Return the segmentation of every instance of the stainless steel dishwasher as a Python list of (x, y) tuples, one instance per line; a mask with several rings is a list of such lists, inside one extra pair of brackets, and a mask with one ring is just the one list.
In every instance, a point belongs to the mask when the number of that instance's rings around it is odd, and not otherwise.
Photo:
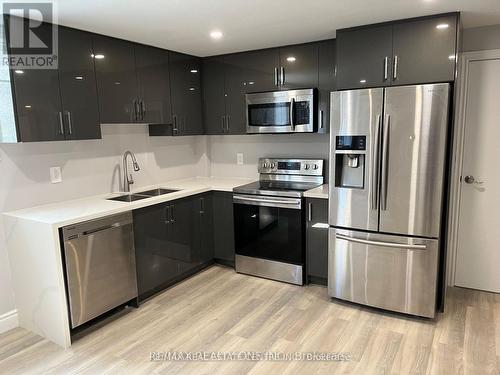
[(67, 286), (71, 319), (71, 327), (75, 328), (104, 313), (137, 297), (137, 285), (132, 212), (111, 216), (64, 227), (62, 233), (64, 244), (64, 251)]

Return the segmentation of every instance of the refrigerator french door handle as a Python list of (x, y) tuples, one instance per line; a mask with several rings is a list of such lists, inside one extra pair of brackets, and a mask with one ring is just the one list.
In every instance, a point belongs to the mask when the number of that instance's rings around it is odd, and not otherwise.
[(386, 113), (384, 120), (383, 132), (382, 149), (382, 161), (381, 184), (381, 191), (380, 202), (381, 210), (387, 210), (387, 193), (388, 181), (389, 153), (390, 131), (390, 115)]
[(379, 162), (380, 158), (379, 154), (380, 152), (379, 148), (380, 138), (380, 126), (381, 116), (379, 113), (376, 118), (375, 137), (374, 137), (372, 157), (373, 162), (371, 172), (371, 178), (370, 187), (371, 195), (370, 197), (372, 210), (378, 210), (379, 182), (378, 183), (379, 176)]
[(335, 238), (342, 240), (369, 245), (379, 246), (383, 247), (396, 248), (412, 250), (426, 250), (426, 244), (409, 244), (389, 242), (385, 242), (368, 240), (357, 238), (352, 237), (339, 234), (335, 234)]

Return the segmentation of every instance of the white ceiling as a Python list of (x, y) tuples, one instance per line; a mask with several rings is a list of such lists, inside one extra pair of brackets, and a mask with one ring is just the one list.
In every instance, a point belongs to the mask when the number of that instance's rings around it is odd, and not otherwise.
[[(334, 37), (336, 29), (360, 25), (452, 11), (462, 11), (462, 23), (466, 28), (500, 23), (500, 0), (53, 0), (57, 6), (58, 20), (60, 24), (200, 56), (204, 56), (325, 39)], [(210, 39), (209, 32), (215, 29), (222, 31), (224, 35), (218, 42)]]

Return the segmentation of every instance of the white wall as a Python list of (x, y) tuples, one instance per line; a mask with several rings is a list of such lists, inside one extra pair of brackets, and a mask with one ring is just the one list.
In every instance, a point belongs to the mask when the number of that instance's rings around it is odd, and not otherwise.
[[(142, 170), (134, 172), (135, 186), (149, 185), (164, 181), (207, 174), (208, 170), (206, 136), (190, 137), (149, 137), (145, 125), (104, 125), (102, 128), (103, 140), (9, 144), (0, 144), (0, 212), (8, 211), (37, 205), (109, 192), (117, 191), (121, 183), (121, 156), (126, 149), (135, 153)], [(0, 317), (15, 308), (10, 282), (10, 273), (3, 235), (3, 230), (0, 230)], [(63, 183), (51, 184), (49, 180), (49, 169), (52, 165), (62, 167)]]
[[(329, 135), (313, 134), (287, 134), (285, 135), (262, 135), (220, 136), (208, 136), (208, 154), (210, 161), (210, 175), (221, 177), (227, 176), (234, 177), (258, 177), (257, 167), (258, 157), (281, 157), (288, 158), (293, 157), (316, 158), (328, 159), (329, 147)], [(244, 154), (244, 165), (236, 165), (236, 154), (240, 152)]]

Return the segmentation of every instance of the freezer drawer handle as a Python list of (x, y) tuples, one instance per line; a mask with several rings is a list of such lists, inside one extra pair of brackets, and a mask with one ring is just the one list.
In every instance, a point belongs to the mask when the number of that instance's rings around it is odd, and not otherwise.
[(397, 248), (413, 250), (426, 250), (426, 244), (407, 244), (387, 242), (383, 242), (367, 240), (356, 238), (351, 237), (339, 234), (335, 234), (337, 239), (344, 240), (350, 242), (360, 243), (370, 245), (380, 246), (384, 247)]

